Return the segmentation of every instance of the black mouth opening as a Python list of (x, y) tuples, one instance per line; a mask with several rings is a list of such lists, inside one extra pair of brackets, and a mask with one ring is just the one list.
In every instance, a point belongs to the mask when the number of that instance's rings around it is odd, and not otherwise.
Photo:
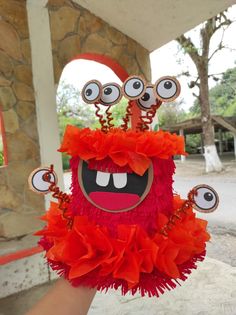
[(97, 184), (96, 182), (97, 170), (90, 169), (89, 170), (88, 165), (89, 164), (84, 161), (82, 161), (81, 177), (83, 186), (85, 191), (88, 195), (92, 192), (103, 192), (124, 193), (136, 194), (140, 197), (142, 196), (147, 186), (148, 182), (148, 170), (145, 172), (143, 176), (140, 176), (134, 173), (127, 173), (127, 184), (122, 188), (116, 188), (114, 184), (114, 180), (112, 174), (112, 172), (107, 186), (103, 187)]
[(91, 169), (85, 161), (80, 160), (78, 171), (78, 180), (83, 193), (87, 200), (96, 207), (109, 212), (122, 212), (130, 210), (137, 206), (145, 198), (149, 191), (153, 180), (153, 171), (152, 164), (142, 177), (134, 173), (124, 173), (100, 172), (95, 169)]

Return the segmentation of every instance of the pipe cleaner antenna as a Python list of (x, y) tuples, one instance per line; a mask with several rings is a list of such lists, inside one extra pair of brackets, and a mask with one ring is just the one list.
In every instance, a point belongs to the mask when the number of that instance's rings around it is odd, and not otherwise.
[(128, 125), (130, 118), (132, 115), (132, 108), (133, 104), (132, 100), (129, 100), (128, 105), (126, 109), (126, 113), (124, 119), (123, 117), (123, 122), (124, 122), (121, 126), (121, 128), (125, 131), (127, 131), (128, 127)]
[(161, 106), (162, 102), (158, 99), (157, 99), (155, 94), (154, 93), (154, 85), (148, 83), (146, 87), (145, 92), (142, 96), (143, 97), (138, 98), (136, 101), (137, 106), (143, 111), (145, 111), (145, 115), (140, 114), (139, 121), (137, 125), (137, 131), (144, 131), (149, 130), (149, 128), (155, 116), (157, 109)]
[(97, 102), (96, 104), (95, 102), (94, 106), (96, 107), (96, 111), (95, 114), (98, 118), (101, 126), (101, 130), (106, 133), (108, 128), (107, 128), (106, 124), (106, 120), (104, 119), (102, 114), (99, 113), (101, 109), (100, 108)]
[(122, 93), (121, 88), (118, 83), (112, 82), (113, 83), (108, 83), (103, 85), (102, 88), (102, 92), (99, 101), (100, 104), (107, 107), (106, 111), (105, 111), (107, 123), (107, 129), (110, 129), (115, 126), (114, 125), (112, 122), (113, 119), (112, 114), (110, 111), (111, 106), (118, 104), (122, 97)]
[(49, 189), (50, 192), (52, 192), (52, 197), (58, 200), (59, 202), (58, 208), (62, 211), (62, 214), (63, 218), (67, 220), (67, 224), (69, 228), (71, 228), (73, 224), (73, 220), (72, 216), (68, 213), (68, 205), (69, 205), (71, 201), (71, 197), (67, 194), (61, 191), (59, 187), (56, 184), (56, 182), (51, 180), (51, 174), (55, 173), (54, 172), (54, 167), (55, 166), (51, 165), (49, 170), (43, 176), (43, 180), (49, 183), (50, 184)]
[(111, 109), (110, 105), (106, 110), (106, 112), (105, 110), (107, 120), (108, 128), (110, 129), (115, 126), (114, 125), (112, 122), (113, 120), (112, 113), (110, 111), (110, 107)]
[(133, 102), (140, 98), (144, 95), (146, 88), (146, 82), (142, 77), (135, 75), (127, 78), (124, 82), (122, 88), (122, 90), (124, 97), (128, 99), (128, 105), (126, 109), (126, 114), (124, 118), (123, 119), (124, 123), (120, 127), (126, 132), (128, 128), (128, 124), (130, 116), (132, 116), (132, 111), (131, 111), (133, 104)]
[(28, 180), (31, 191), (32, 190), (37, 193), (45, 195), (51, 192), (53, 197), (58, 200), (58, 208), (62, 211), (62, 215), (65, 220), (67, 220), (67, 224), (69, 228), (71, 228), (73, 223), (73, 218), (72, 216), (69, 212), (69, 205), (71, 202), (71, 197), (67, 193), (63, 193), (57, 185), (57, 177), (52, 164), (50, 167), (43, 167), (35, 169), (30, 175)]
[(102, 114), (100, 114), (100, 108), (99, 106), (103, 91), (103, 88), (100, 82), (96, 80), (92, 80), (88, 82), (87, 82), (83, 88), (81, 93), (83, 101), (88, 104), (92, 104), (95, 106), (96, 110), (95, 114), (98, 118), (101, 126), (101, 129), (103, 132), (107, 132), (106, 120), (104, 119)]
[(153, 121), (153, 119), (155, 116), (158, 108), (161, 106), (162, 102), (158, 100), (156, 100), (156, 104), (152, 105), (149, 111), (146, 111), (146, 115), (140, 115), (140, 121), (137, 125), (137, 130), (143, 131), (148, 130)]

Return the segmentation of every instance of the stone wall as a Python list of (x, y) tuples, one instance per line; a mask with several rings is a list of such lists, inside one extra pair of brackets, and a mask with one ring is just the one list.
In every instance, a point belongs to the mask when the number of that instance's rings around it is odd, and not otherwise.
[[(9, 162), (7, 166), (0, 168), (0, 238), (7, 238), (17, 237), (31, 233), (39, 228), (41, 224), (37, 218), (44, 210), (43, 198), (28, 190), (28, 177), (31, 171), (40, 165), (39, 139), (37, 129), (35, 100), (32, 79), (31, 54), (29, 32), (27, 18), (26, 2), (22, 0), (0, 0), (0, 107), (2, 111), (5, 126), (8, 158)], [(69, 0), (48, 0), (48, 7), (50, 22), (55, 84), (58, 83), (64, 66), (79, 54), (84, 53), (95, 53), (109, 56), (118, 62), (130, 74), (141, 74), (149, 80), (151, 75), (148, 51), (137, 43), (78, 5)]]
[(71, 1), (65, 0), (49, 0), (48, 5), (50, 20), (52, 46), (55, 81), (57, 84), (62, 71), (65, 65), (78, 55), (82, 53), (95, 53), (108, 56), (115, 60), (130, 74), (140, 74), (150, 81), (151, 75), (149, 56), (149, 52), (133, 40), (109, 25), (99, 18), (92, 14), (87, 10), (76, 4)]
[(24, 235), (30, 233), (39, 228), (40, 223), (37, 218), (44, 208), (43, 198), (29, 191), (28, 186), (28, 177), (31, 171), (40, 165), (39, 146), (37, 129), (36, 124), (36, 114), (32, 82), (31, 59), (29, 35), (25, 1), (9, 0), (0, 0), (0, 98), (0, 108), (2, 111), (6, 134), (8, 165), (0, 168), (0, 238), (10, 238)]

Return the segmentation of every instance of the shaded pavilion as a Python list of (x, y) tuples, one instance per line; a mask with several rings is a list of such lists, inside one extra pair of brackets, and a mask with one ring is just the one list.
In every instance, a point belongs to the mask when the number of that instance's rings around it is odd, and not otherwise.
[[(234, 143), (234, 154), (236, 159), (236, 116), (226, 117), (219, 115), (212, 115), (212, 119), (214, 131), (218, 134), (219, 146), (219, 154), (222, 155), (223, 153), (223, 133), (228, 132), (229, 132), (233, 135)], [(167, 129), (172, 133), (180, 134), (186, 138), (187, 134), (188, 135), (193, 134), (200, 134), (201, 136), (201, 153), (203, 154), (204, 153), (203, 142), (203, 137), (201, 119), (200, 117), (195, 117), (175, 124), (163, 129)], [(180, 159), (184, 162), (185, 158), (183, 155)]]

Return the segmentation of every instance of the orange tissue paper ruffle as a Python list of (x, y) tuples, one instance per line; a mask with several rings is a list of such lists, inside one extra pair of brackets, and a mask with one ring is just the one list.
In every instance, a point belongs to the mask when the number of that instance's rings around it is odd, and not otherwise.
[[(50, 245), (46, 253), (47, 260), (61, 263), (69, 268), (68, 281), (85, 275), (95, 270), (101, 276), (110, 276), (114, 279), (121, 279), (127, 282), (128, 288), (132, 288), (139, 283), (141, 273), (149, 274), (156, 270), (176, 280), (180, 275), (179, 266), (188, 261), (197, 255), (204, 252), (206, 244), (210, 237), (206, 230), (207, 222), (197, 218), (190, 207), (181, 215), (181, 219), (176, 221), (167, 235), (161, 233), (162, 228), (168, 223), (168, 217), (163, 214), (159, 214), (156, 219), (157, 232), (153, 235), (149, 235), (144, 229), (137, 225), (117, 225), (117, 236), (111, 236), (108, 229), (88, 220), (87, 216), (75, 216), (72, 228), (67, 228), (67, 222), (63, 217), (57, 204), (52, 202), (49, 211), (43, 216), (43, 220), (47, 221), (47, 226), (35, 234), (43, 236)], [(183, 203), (179, 196), (175, 196), (174, 201), (174, 211), (178, 209)]]
[(62, 144), (59, 150), (61, 152), (65, 152), (69, 155), (74, 156), (78, 156), (83, 160), (88, 161), (93, 159), (98, 160), (102, 160), (108, 157), (116, 164), (122, 167), (128, 165), (136, 174), (143, 175), (150, 165), (152, 157), (158, 157), (163, 159), (167, 159), (174, 155), (185, 155), (184, 146), (184, 138), (168, 132), (161, 131), (154, 131), (138, 132), (131, 130), (125, 131), (118, 128), (111, 129), (107, 134), (98, 129), (96, 130), (92, 130), (88, 128), (81, 129), (72, 125), (68, 125), (65, 132)]

